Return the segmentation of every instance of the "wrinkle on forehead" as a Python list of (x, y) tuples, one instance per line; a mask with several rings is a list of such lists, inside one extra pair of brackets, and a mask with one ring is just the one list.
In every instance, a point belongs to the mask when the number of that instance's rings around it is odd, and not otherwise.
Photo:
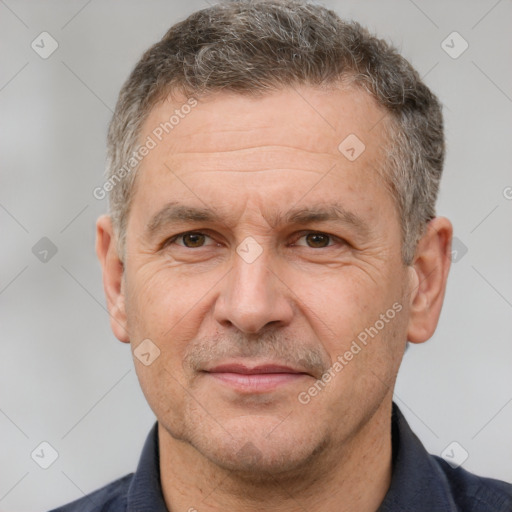
[(273, 146), (261, 146), (220, 151), (204, 152), (169, 152), (166, 161), (170, 168), (175, 172), (183, 173), (196, 172), (228, 171), (235, 172), (251, 171), (255, 172), (264, 171), (275, 171), (281, 169), (325, 173), (339, 162), (341, 155), (335, 155), (305, 150), (293, 147), (271, 145)]

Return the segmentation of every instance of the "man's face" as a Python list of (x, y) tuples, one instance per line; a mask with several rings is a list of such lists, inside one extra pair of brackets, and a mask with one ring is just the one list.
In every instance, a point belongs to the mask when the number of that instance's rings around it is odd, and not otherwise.
[[(368, 94), (358, 90), (325, 91), (306, 87), (273, 93), (257, 99), (223, 92), (201, 100), (142, 161), (127, 225), (123, 289), (128, 336), (134, 349), (147, 338), (160, 349), (160, 356), (147, 366), (134, 359), (144, 394), (162, 426), (174, 438), (187, 442), (213, 463), (232, 469), (277, 472), (299, 468), (325, 452), (337, 453), (389, 399), (406, 341), (410, 273), (401, 260), (400, 222), (393, 199), (379, 174), (386, 145), (384, 113)], [(144, 124), (142, 141), (186, 102), (182, 101), (166, 101), (155, 107)], [(193, 209), (208, 210), (211, 218), (185, 215)], [(366, 147), (354, 145), (354, 134)], [(330, 377), (315, 385), (327, 371)]]

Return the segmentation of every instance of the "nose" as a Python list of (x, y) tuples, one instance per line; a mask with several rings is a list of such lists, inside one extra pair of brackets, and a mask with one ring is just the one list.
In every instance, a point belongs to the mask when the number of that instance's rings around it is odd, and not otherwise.
[(237, 254), (234, 255), (233, 268), (222, 282), (222, 287), (214, 308), (214, 316), (217, 322), (226, 327), (233, 326), (245, 333), (258, 333), (269, 324), (273, 323), (275, 327), (289, 325), (293, 316), (293, 310), (290, 298), (293, 294), (278, 273), (269, 267), (271, 257), (266, 250), (255, 261), (247, 262)]

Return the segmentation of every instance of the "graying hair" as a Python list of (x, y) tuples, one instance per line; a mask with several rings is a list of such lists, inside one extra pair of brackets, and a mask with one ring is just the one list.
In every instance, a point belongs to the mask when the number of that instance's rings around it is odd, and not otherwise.
[(117, 238), (120, 255), (124, 254), (127, 221), (134, 189), (137, 165), (129, 172), (119, 172), (141, 144), (140, 136), (141, 128), (149, 113), (158, 102), (169, 96), (198, 97), (222, 90), (255, 96), (297, 85), (323, 87), (348, 82), (370, 94), (386, 111), (388, 142), (385, 149), (384, 175), (401, 219), (403, 263), (408, 265), (412, 262), (418, 240), (424, 232), (427, 224), (435, 215), (435, 206), (445, 153), (441, 106), (437, 98), (421, 80), (420, 76), (393, 46), (374, 36), (356, 22), (342, 21), (334, 11), (319, 5), (296, 0), (241, 0), (221, 3), (194, 13), (169, 29), (162, 39), (145, 52), (122, 87), (107, 136), (107, 176), (114, 185), (109, 192), (110, 212)]

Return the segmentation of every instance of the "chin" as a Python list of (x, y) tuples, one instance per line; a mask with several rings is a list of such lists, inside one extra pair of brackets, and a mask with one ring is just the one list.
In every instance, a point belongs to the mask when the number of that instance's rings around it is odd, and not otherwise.
[(318, 428), (296, 424), (289, 418), (280, 418), (273, 415), (263, 416), (247, 415), (230, 419), (219, 424), (213, 421), (195, 422), (194, 426), (190, 426), (188, 442), (207, 459), (219, 467), (236, 474), (240, 478), (254, 482), (271, 480), (278, 476), (282, 477), (300, 474), (311, 469), (313, 463), (326, 450), (328, 443), (327, 436)]

